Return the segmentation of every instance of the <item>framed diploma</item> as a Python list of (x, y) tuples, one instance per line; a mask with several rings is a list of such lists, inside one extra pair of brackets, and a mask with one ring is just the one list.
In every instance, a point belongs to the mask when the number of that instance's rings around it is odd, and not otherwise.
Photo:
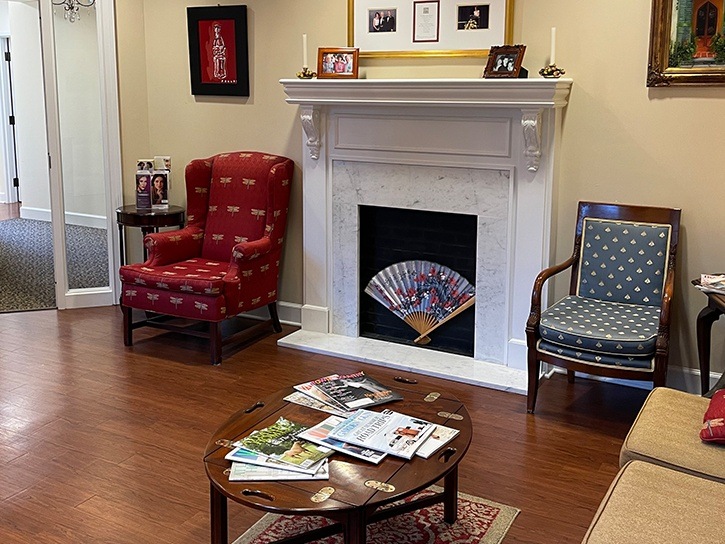
[(430, 1), (413, 1), (413, 42), (416, 43), (426, 42), (430, 43), (439, 41), (440, 20), (440, 4), (439, 0), (434, 0)]

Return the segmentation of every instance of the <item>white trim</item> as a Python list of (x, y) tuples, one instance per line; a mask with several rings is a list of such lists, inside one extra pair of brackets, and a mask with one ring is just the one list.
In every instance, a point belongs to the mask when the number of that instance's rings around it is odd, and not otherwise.
[[(103, 216), (76, 213), (72, 212), (65, 212), (65, 224), (72, 225), (103, 229), (107, 229), (107, 218)], [(21, 206), (20, 211), (20, 218), (32, 220), (44, 221), (48, 222), (51, 221), (51, 210), (47, 209), (35, 208), (25, 206)]]
[[(17, 202), (17, 193), (13, 185), (12, 180), (15, 175), (14, 154), (12, 128), (10, 124), (3, 121), (0, 130), (0, 152), (5, 156), (3, 176), (5, 183), (0, 185), (0, 202), (7, 203), (12, 203)], [(10, 118), (10, 89), (8, 75), (7, 64), (4, 59), (0, 59), (2, 66), (0, 69), (0, 119), (5, 120)], [(9, 39), (7, 36), (0, 36), (0, 53), (4, 53), (6, 44)]]
[[(302, 306), (301, 304), (278, 301), (277, 304), (278, 313), (281, 323), (288, 325), (297, 326), (301, 326), (301, 318)], [(263, 320), (269, 319), (269, 314), (266, 306), (241, 314), (241, 315), (252, 319)]]

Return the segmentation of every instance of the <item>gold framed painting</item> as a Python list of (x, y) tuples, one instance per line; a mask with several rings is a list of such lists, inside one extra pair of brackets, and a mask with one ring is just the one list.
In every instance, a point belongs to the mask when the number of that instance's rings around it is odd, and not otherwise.
[(513, 36), (513, 0), (488, 0), (484, 3), (473, 0), (408, 0), (403, 2), (387, 0), (348, 0), (348, 46), (358, 48), (360, 57), (375, 58), (410, 57), (487, 57), (491, 45), (511, 43)]
[(725, 85), (725, 28), (723, 16), (725, 9), (725, 0), (653, 0), (647, 83), (647, 87), (656, 87), (680, 85)]

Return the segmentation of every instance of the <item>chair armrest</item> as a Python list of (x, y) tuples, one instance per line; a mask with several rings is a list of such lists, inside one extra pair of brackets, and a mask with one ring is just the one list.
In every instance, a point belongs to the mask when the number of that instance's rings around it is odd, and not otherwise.
[(541, 298), (544, 283), (551, 277), (571, 267), (575, 261), (575, 256), (573, 255), (562, 263), (553, 266), (545, 269), (538, 274), (535, 280), (533, 288), (530, 314), (528, 318), (526, 328), (527, 332), (535, 330), (540, 320), (541, 314)]
[(144, 264), (147, 266), (161, 266), (176, 262), (183, 261), (200, 255), (203, 241), (204, 231), (198, 227), (192, 226), (188, 226), (180, 230), (174, 231), (168, 231), (148, 234), (144, 238), (144, 244), (148, 252), (148, 258)]
[(232, 253), (232, 263), (241, 264), (258, 258), (269, 253), (274, 248), (271, 239), (266, 235), (259, 239), (252, 241), (242, 242), (234, 246)]
[(657, 353), (664, 354), (668, 354), (669, 345), (670, 311), (671, 303), (674, 293), (675, 275), (673, 266), (668, 272), (663, 290), (656, 346)]

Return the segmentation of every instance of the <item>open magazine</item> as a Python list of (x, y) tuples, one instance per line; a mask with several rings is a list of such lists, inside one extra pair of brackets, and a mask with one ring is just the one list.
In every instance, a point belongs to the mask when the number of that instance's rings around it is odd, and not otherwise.
[(360, 409), (329, 432), (329, 436), (335, 439), (408, 459), (412, 458), (416, 451), (433, 431), (436, 425), (430, 422), (388, 410), (377, 412)]

